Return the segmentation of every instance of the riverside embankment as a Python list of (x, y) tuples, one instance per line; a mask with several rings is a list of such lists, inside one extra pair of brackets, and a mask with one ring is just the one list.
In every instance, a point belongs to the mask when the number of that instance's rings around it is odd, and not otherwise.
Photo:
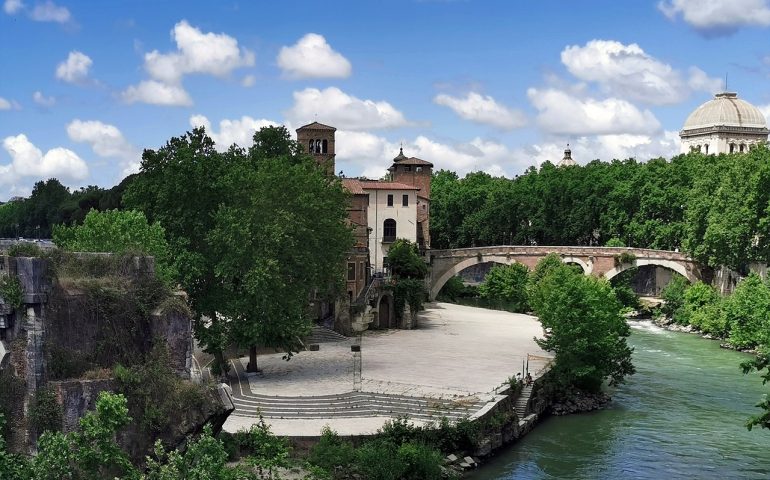
[(540, 479), (568, 478), (593, 479), (648, 479), (671, 478), (728, 479), (767, 478), (770, 474), (770, 463), (767, 459), (768, 432), (761, 430), (747, 431), (744, 425), (749, 416), (759, 412), (754, 406), (767, 391), (756, 374), (744, 376), (737, 365), (750, 355), (719, 348), (719, 341), (706, 340), (691, 334), (666, 331), (648, 322), (631, 322), (633, 332), (628, 342), (635, 347), (634, 361), (638, 372), (612, 393), (613, 401), (605, 410), (585, 414), (547, 418), (525, 437), (498, 455), (467, 478), (474, 480)]

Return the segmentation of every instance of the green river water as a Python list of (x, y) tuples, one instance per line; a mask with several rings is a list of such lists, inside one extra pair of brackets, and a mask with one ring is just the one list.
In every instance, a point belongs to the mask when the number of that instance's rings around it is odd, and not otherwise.
[(631, 322), (632, 334), (628, 342), (635, 347), (634, 361), (637, 371), (626, 383), (612, 392), (613, 402), (610, 408), (598, 412), (545, 419), (521, 441), (503, 450), (492, 460), (467, 478), (475, 480), (541, 479), (770, 479), (770, 431), (755, 428), (751, 433), (744, 426), (746, 419), (759, 411), (754, 406), (770, 388), (762, 386), (758, 374), (743, 376), (738, 366), (748, 355), (719, 348), (718, 342), (702, 339), (696, 335), (665, 331), (647, 322)]

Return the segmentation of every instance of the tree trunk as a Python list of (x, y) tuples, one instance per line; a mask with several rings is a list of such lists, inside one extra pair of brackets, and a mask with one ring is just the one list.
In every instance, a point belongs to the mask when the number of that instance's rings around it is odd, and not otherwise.
[(251, 345), (249, 348), (249, 362), (247, 368), (247, 372), (254, 373), (258, 372), (257, 365), (257, 349), (256, 345)]

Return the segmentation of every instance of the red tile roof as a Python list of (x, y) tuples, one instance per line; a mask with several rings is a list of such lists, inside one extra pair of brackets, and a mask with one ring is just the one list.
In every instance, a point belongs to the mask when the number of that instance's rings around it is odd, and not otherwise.
[(336, 128), (335, 128), (315, 121), (311, 123), (298, 128), (297, 130), (307, 129), (314, 130), (329, 130), (336, 131)]
[(364, 194), (366, 190), (420, 190), (419, 187), (412, 186), (401, 183), (393, 182), (387, 182), (368, 180), (361, 180), (353, 178), (341, 179), (344, 187), (353, 194)]

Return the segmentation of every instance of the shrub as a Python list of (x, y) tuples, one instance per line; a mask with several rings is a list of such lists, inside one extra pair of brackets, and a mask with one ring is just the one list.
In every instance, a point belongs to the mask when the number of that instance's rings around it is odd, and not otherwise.
[(39, 257), (43, 256), (43, 252), (41, 248), (37, 245), (33, 243), (24, 241), (11, 245), (8, 250), (8, 256), (15, 257)]
[(22, 306), (23, 299), (23, 293), (21, 284), (17, 277), (13, 276), (4, 276), (0, 278), (0, 295), (5, 303), (16, 309)]
[(441, 467), (443, 459), (441, 453), (434, 449), (423, 444), (410, 442), (402, 444), (398, 449), (397, 454), (399, 463), (403, 465), (404, 471), (402, 478), (408, 480), (436, 480), (441, 479)]
[(678, 315), (679, 311), (684, 305), (684, 293), (688, 286), (688, 280), (682, 276), (677, 274), (672, 279), (664, 288), (661, 293), (661, 296), (664, 301), (660, 308), (660, 312), (678, 323)]
[(527, 287), (528, 271), (527, 267), (521, 264), (516, 263), (508, 266), (498, 265), (492, 268), (486, 276), (483, 283), (479, 288), (479, 292), (481, 297), (486, 299), (509, 302), (516, 312), (525, 312), (529, 308), (526, 287)]
[(318, 443), (312, 447), (308, 460), (309, 463), (318, 467), (331, 474), (339, 467), (346, 469), (355, 461), (355, 450), (351, 442), (340, 438), (338, 434), (327, 426), (323, 428), (321, 437)]
[(397, 480), (401, 479), (406, 471), (407, 466), (403, 460), (398, 455), (398, 447), (389, 441), (382, 439), (375, 439), (364, 444), (356, 450), (355, 465), (358, 472), (367, 480)]
[(605, 244), (606, 247), (624, 247), (626, 246), (624, 242), (620, 239), (617, 237), (613, 237), (608, 240)]
[(289, 445), (285, 438), (275, 436), (270, 430), (269, 425), (267, 425), (261, 416), (259, 422), (252, 425), (249, 430), (240, 430), (235, 435), (235, 439), (243, 451), (247, 452), (248, 456), (246, 460), (248, 464), (256, 468), (261, 476), (266, 474), (270, 479), (277, 468), (285, 468), (289, 466), (288, 460), (289, 456)]

